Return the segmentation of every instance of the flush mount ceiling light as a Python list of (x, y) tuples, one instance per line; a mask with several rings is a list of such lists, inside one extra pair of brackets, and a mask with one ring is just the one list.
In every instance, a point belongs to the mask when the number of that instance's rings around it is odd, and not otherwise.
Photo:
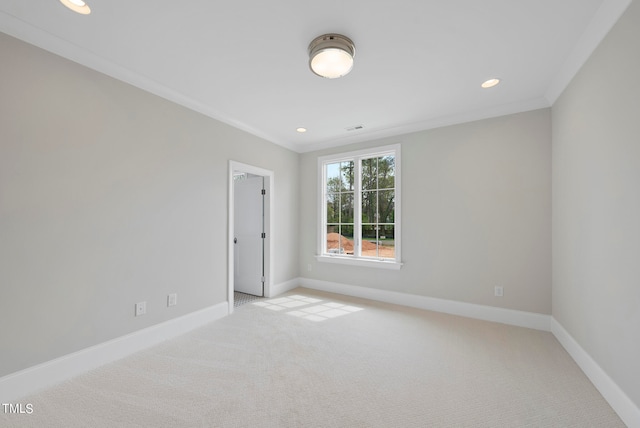
[(352, 41), (348, 38), (342, 35), (336, 34), (325, 34), (314, 39), (310, 44), (308, 48), (309, 54), (309, 64), (310, 68), (316, 75), (330, 79), (342, 77), (350, 72), (353, 66), (353, 60), (355, 53), (355, 47)]
[(307, 129), (303, 127), (300, 127), (295, 130), (299, 133), (303, 133), (307, 132)]
[(91, 13), (91, 11), (89, 7), (84, 1), (80, 0), (59, 0), (63, 5), (75, 12), (82, 14), (87, 15)]
[(495, 86), (499, 84), (500, 83), (500, 79), (496, 78), (492, 78), (492, 79), (487, 80), (481, 84), (481, 87), (485, 89), (487, 89)]

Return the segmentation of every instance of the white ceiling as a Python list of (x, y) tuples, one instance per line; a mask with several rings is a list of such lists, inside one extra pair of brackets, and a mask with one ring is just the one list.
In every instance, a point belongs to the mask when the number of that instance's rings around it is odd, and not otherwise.
[[(0, 31), (19, 38), (283, 146), (300, 152), (550, 106), (632, 0), (443, 0), (327, 0), (316, 2), (297, 0), (193, 1), (145, 0), (86, 0), (93, 12), (85, 16), (69, 11), (57, 0), (0, 0)], [(307, 44), (317, 36), (331, 31), (351, 37), (357, 47), (353, 72), (340, 79), (321, 79), (308, 70)], [(490, 77), (501, 77), (501, 85), (484, 91), (479, 85)], [(348, 132), (346, 128), (362, 125), (362, 129)], [(298, 127), (309, 128), (305, 134), (296, 133)]]

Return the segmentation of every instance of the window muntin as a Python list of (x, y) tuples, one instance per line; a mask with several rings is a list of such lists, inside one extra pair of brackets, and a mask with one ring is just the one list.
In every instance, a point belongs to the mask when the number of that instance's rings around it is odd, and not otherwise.
[(321, 192), (322, 218), (319, 235), (320, 241), (319, 250), (320, 256), (330, 256), (345, 260), (379, 261), (400, 263), (399, 240), (399, 145), (321, 158), (319, 162), (321, 183)]

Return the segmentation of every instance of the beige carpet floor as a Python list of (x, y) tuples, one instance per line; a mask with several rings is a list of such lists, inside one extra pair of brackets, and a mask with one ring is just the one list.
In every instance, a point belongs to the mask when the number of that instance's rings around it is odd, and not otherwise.
[(303, 289), (297, 289), (283, 296), (242, 305), (233, 315), (19, 401), (33, 404), (32, 415), (0, 415), (0, 426), (23, 427), (605, 427), (624, 427), (623, 423), (550, 333), (503, 325)]

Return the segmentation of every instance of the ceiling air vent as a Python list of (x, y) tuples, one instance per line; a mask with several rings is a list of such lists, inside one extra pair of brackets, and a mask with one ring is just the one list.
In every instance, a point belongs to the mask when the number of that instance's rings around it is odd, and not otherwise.
[(348, 131), (354, 131), (363, 129), (365, 127), (362, 125), (357, 125), (355, 126), (344, 128)]

